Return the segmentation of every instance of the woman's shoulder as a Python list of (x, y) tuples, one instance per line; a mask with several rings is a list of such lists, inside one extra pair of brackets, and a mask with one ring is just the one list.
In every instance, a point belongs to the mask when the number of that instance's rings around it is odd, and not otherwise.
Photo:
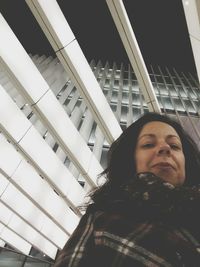
[(153, 223), (147, 220), (139, 220), (137, 214), (132, 213), (129, 208), (126, 208), (123, 202), (115, 202), (113, 203), (108, 205), (104, 207), (100, 206), (101, 205), (93, 204), (89, 205), (86, 211), (86, 215), (92, 217), (93, 224), (94, 228), (94, 231), (101, 232), (106, 232), (122, 236), (126, 236), (126, 235), (130, 234), (133, 229), (137, 229), (141, 224), (145, 225), (149, 225)]

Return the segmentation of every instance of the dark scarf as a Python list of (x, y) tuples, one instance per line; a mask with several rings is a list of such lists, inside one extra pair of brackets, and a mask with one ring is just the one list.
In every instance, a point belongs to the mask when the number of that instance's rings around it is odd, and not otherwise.
[[(194, 186), (188, 186), (184, 185), (178, 186), (174, 186), (151, 173), (139, 173), (132, 180), (117, 188), (107, 187), (101, 199), (103, 201), (98, 201), (91, 205), (91, 210), (103, 210), (109, 219), (115, 217), (122, 218), (130, 223), (128, 224), (137, 226), (144, 223), (146, 224), (153, 225), (155, 230), (154, 235), (150, 239), (154, 248), (156, 245), (157, 253), (165, 258), (170, 258), (170, 262), (173, 262), (172, 266), (191, 267), (200, 267), (200, 220), (199, 216), (200, 210), (200, 185)], [(145, 237), (143, 241), (145, 248)], [(156, 243), (156, 241), (161, 240), (160, 243)]]
[(176, 224), (180, 226), (188, 225), (200, 228), (200, 221), (199, 217), (200, 207), (200, 185), (191, 187), (182, 185), (180, 186), (174, 186), (169, 183), (164, 181), (155, 175), (147, 172), (138, 174), (135, 178), (128, 183), (120, 187), (120, 191), (118, 193), (119, 199), (114, 201), (114, 202), (122, 205), (126, 204), (130, 212), (131, 210), (136, 214), (138, 218), (154, 220), (166, 220), (170, 223)]
[[(194, 186), (187, 186), (183, 185), (179, 186), (174, 186), (151, 173), (140, 173), (132, 180), (128, 184), (121, 186), (119, 194), (121, 199), (113, 201), (113, 207), (122, 210), (120, 211), (130, 218), (130, 221), (136, 221), (140, 222), (149, 221), (149, 223), (157, 224), (157, 235), (165, 236), (165, 238), (170, 244), (171, 249), (175, 252), (179, 263), (174, 263), (174, 266), (185, 266), (194, 267), (200, 266), (200, 213), (200, 185)], [(176, 234), (176, 230), (181, 232), (183, 228), (186, 229), (196, 241), (194, 241), (183, 238)]]

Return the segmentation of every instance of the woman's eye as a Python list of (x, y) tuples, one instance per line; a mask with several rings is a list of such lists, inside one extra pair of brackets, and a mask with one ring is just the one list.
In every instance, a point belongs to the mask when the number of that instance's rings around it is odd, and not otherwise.
[(143, 144), (142, 147), (146, 148), (150, 148), (154, 146), (154, 144), (152, 143), (145, 143), (147, 144)]
[(170, 147), (175, 150), (177, 150), (181, 149), (179, 145), (175, 144), (170, 144)]

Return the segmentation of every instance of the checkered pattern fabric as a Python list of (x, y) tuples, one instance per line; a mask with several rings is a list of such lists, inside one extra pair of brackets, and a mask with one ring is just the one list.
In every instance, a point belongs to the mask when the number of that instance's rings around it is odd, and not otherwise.
[(55, 267), (140, 267), (148, 266), (149, 267), (200, 267), (200, 219), (197, 217), (200, 209), (200, 186), (190, 187), (182, 186), (176, 187), (163, 181), (151, 173), (141, 173), (135, 179), (128, 184), (124, 185), (120, 188), (120, 198), (112, 200), (108, 197), (106, 205), (102, 206), (95, 204), (89, 205), (78, 226), (65, 246), (58, 256)]

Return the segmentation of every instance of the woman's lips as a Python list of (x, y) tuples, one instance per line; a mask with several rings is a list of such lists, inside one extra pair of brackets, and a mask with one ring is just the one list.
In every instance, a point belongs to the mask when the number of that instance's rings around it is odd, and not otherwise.
[(173, 169), (171, 168), (175, 169), (174, 168), (171, 164), (164, 162), (160, 162), (162, 163), (158, 163), (152, 166), (155, 167), (156, 167), (164, 169)]

